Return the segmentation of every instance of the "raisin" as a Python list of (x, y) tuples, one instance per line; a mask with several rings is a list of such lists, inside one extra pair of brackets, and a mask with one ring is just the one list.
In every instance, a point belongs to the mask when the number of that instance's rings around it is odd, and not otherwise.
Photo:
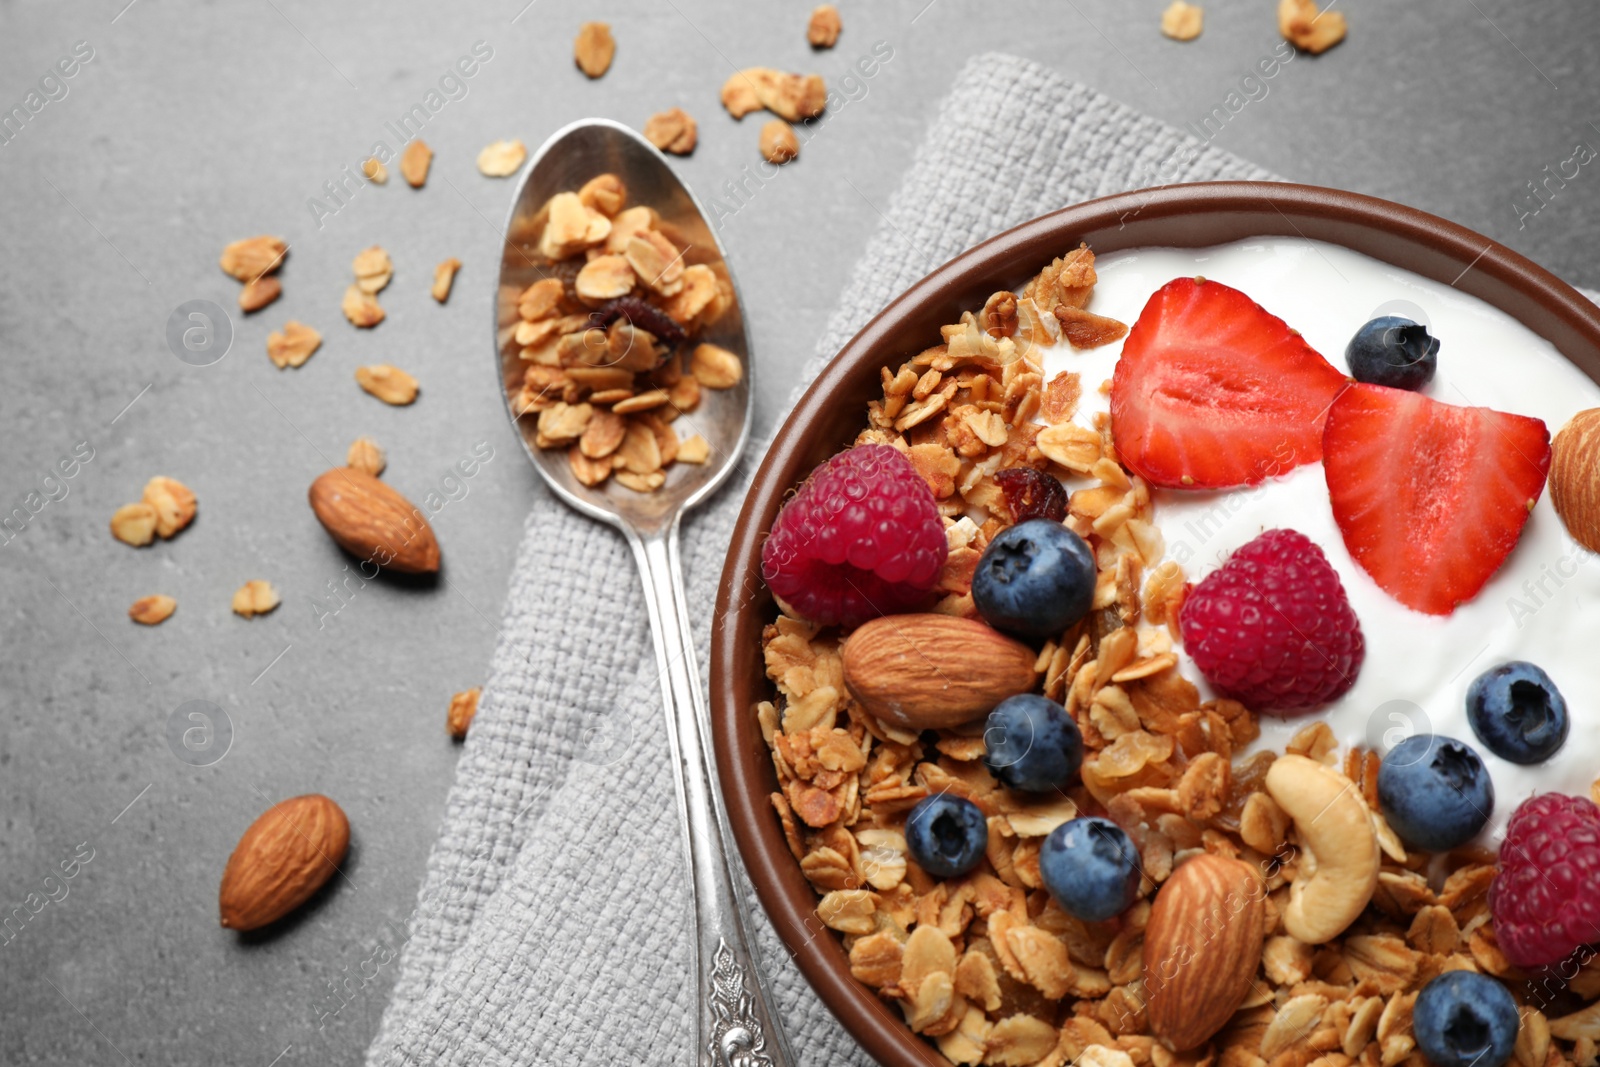
[(992, 478), (1002, 488), (1014, 524), (1035, 518), (1047, 518), (1058, 523), (1066, 518), (1069, 495), (1059, 481), (1051, 475), (1030, 467), (1018, 467), (999, 470)]

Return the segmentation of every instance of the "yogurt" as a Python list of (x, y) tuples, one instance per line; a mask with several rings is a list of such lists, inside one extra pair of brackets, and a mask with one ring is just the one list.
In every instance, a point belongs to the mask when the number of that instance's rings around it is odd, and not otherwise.
[[(1366, 657), (1355, 686), (1340, 700), (1312, 713), (1286, 719), (1262, 716), (1258, 746), (1281, 752), (1293, 734), (1318, 717), (1329, 723), (1341, 746), (1359, 745), (1383, 753), (1411, 733), (1429, 732), (1457, 738), (1476, 748), (1494, 780), (1495, 806), (1477, 844), (1498, 850), (1509, 817), (1524, 799), (1539, 792), (1587, 795), (1600, 772), (1600, 560), (1573, 541), (1544, 493), (1515, 550), (1478, 596), (1444, 619), (1415, 612), (1389, 597), (1354, 562), (1334, 521), (1321, 464), (1308, 464), (1255, 487), (1216, 491), (1153, 490), (1154, 519), (1164, 535), (1167, 553), (1196, 584), (1237, 549), (1269, 528), (1291, 527), (1317, 542), (1339, 574), (1365, 635)], [(1338, 246), (1303, 239), (1255, 238), (1206, 249), (1141, 248), (1096, 257), (1097, 283), (1089, 310), (1133, 324), (1151, 295), (1173, 277), (1201, 275), (1239, 289), (1303, 334), (1309, 344), (1342, 371), (1345, 346), (1361, 324), (1381, 314), (1397, 314), (1425, 323), (1440, 342), (1438, 373), (1424, 392), (1439, 401), (1539, 417), (1555, 433), (1578, 411), (1600, 406), (1600, 388), (1526, 326), (1474, 296)], [(1534, 662), (1547, 671), (1566, 699), (1572, 725), (1565, 745), (1544, 763), (1521, 767), (1493, 755), (1473, 734), (1465, 714), (1465, 696), (1474, 677), (1495, 664), (1518, 659)], [(1087, 425), (1110, 405), (1099, 385), (1110, 378), (1122, 343), (1076, 352), (1063, 342), (1045, 352), (1046, 381), (1062, 370), (1079, 373), (1084, 394), (1077, 419)], [(1209, 699), (1213, 694), (1188, 657), (1180, 656), (1183, 671)]]

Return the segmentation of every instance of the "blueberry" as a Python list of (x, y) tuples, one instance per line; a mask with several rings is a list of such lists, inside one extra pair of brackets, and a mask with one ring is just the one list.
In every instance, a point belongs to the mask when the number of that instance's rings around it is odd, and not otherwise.
[(1514, 661), (1490, 669), (1479, 676), (1470, 686), (1466, 704), (1468, 720), (1475, 735), (1492, 753), (1513, 763), (1530, 764), (1545, 761), (1565, 743), (1569, 729), (1569, 719), (1564, 698), (1547, 673), (1533, 663)]
[(1351, 374), (1359, 382), (1415, 391), (1420, 390), (1431, 381), (1435, 373), (1440, 342), (1429, 335), (1427, 328), (1408, 319), (1395, 316), (1383, 316), (1369, 321), (1359, 329), (1347, 346), (1346, 357)]
[(1140, 882), (1139, 854), (1129, 835), (1113, 822), (1099, 817), (1084, 817), (1072, 820), (1057, 827), (1046, 839), (1039, 852), (1039, 866), (1042, 879), (1051, 896), (1063, 910), (1083, 921), (1102, 921), (1123, 913), (1137, 898)]
[(949, 793), (938, 793), (919, 801), (913, 808), (907, 820), (905, 835), (910, 856), (929, 874), (943, 878), (959, 877), (972, 869), (985, 857), (988, 834), (986, 818), (977, 805), (966, 799)]
[(1078, 773), (1084, 753), (1081, 731), (1057, 702), (1036, 694), (1020, 694), (1004, 700), (989, 713), (984, 736), (986, 751), (982, 761), (996, 779), (1009, 788), (1030, 792), (1042, 792), (1064, 788)]
[(1092, 606), (1096, 580), (1095, 555), (1083, 539), (1060, 523), (1040, 517), (1006, 528), (990, 542), (979, 562), (972, 583), (972, 595), (978, 611), (992, 627), (1029, 637), (1054, 637), (1086, 615)]
[(1412, 1025), (1418, 1049), (1437, 1067), (1502, 1067), (1512, 1056), (1519, 1027), (1519, 1011), (1511, 994), (1499, 980), (1474, 972), (1454, 969), (1435, 977), (1420, 991), (1414, 1004)]
[(1412, 848), (1435, 852), (1446, 851), (1466, 843), (1482, 829), (1494, 808), (1493, 782), (1478, 753), (1468, 744), (1442, 735), (1416, 734), (1401, 741), (1383, 758), (1376, 787), (1381, 808), (1391, 828)]

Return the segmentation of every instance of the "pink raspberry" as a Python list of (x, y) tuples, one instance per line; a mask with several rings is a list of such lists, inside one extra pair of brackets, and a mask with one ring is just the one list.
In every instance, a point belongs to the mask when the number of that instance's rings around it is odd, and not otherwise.
[(1499, 946), (1511, 963), (1520, 967), (1535, 968), (1559, 962), (1579, 947), (1600, 940), (1600, 809), (1589, 798), (1546, 793), (1524, 801), (1511, 816), (1500, 852), (1500, 868), (1489, 890), (1489, 902)]
[(1339, 577), (1320, 548), (1307, 537), (1291, 529), (1269, 530), (1241, 548), (1184, 599), (1179, 618), (1184, 645), (1198, 668), (1221, 695), (1236, 699), (1257, 712), (1288, 714), (1310, 709), (1336, 699), (1352, 688), (1364, 659), (1364, 638)]
[(875, 617), (918, 609), (926, 603), (947, 557), (947, 538), (931, 490), (907, 458), (892, 446), (867, 444), (847, 449), (817, 468), (779, 512), (762, 551), (762, 575), (774, 594), (802, 617), (816, 624), (853, 626)]

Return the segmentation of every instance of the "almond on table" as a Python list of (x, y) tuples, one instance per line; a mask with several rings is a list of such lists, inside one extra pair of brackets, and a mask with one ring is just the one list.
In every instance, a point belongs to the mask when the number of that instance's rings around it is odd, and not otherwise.
[(443, 303), (447, 301), (451, 291), (454, 279), (461, 266), (461, 261), (453, 256), (439, 263), (435, 269), (431, 292), (432, 297), (439, 303)]
[(409, 405), (416, 399), (419, 389), (416, 379), (402, 370), (386, 364), (357, 367), (355, 374), (356, 380), (362, 389), (388, 404), (396, 406)]
[(281, 369), (288, 367), (301, 367), (321, 345), (321, 334), (315, 329), (292, 319), (280, 330), (270, 334), (267, 341), (267, 352), (274, 365)]
[(280, 603), (279, 595), (270, 583), (264, 580), (250, 580), (237, 590), (232, 599), (232, 610), (237, 614), (246, 618), (268, 613), (275, 609)]
[(149, 626), (158, 625), (172, 615), (177, 605), (175, 599), (169, 596), (157, 594), (141, 598), (133, 603), (128, 610), (129, 617), (136, 623)]

